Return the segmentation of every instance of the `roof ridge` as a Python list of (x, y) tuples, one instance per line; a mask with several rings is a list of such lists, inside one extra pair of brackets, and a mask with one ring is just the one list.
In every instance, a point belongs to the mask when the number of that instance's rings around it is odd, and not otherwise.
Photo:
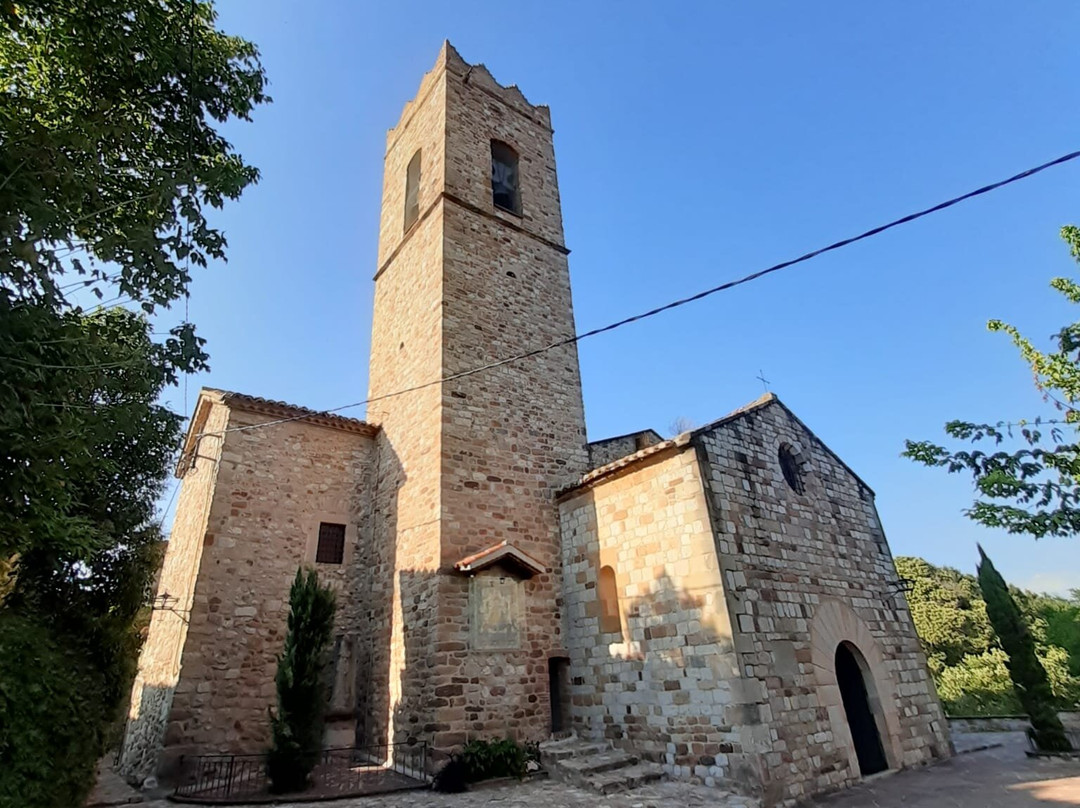
[(200, 395), (205, 394), (217, 395), (222, 403), (231, 408), (253, 413), (281, 417), (296, 417), (296, 420), (360, 433), (374, 434), (378, 428), (364, 420), (278, 400), (217, 388), (203, 387)]

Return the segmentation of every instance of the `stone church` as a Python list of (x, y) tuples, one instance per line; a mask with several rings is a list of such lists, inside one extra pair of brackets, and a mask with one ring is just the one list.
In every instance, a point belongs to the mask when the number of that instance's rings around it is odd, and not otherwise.
[(387, 136), (366, 422), (239, 393), (204, 389), (198, 398), (177, 472), (182, 479), (177, 511), (132, 700), (120, 769), (132, 777), (169, 772), (181, 755), (265, 750), (276, 663), (285, 630), (290, 585), (299, 565), (312, 566), (339, 592), (326, 746), (381, 744), (417, 739), (448, 752), (471, 738), (545, 739), (562, 732), (611, 742), (661, 766), (672, 777), (741, 784), (776, 804), (951, 754), (947, 730), (869, 487), (772, 394), (710, 424), (666, 441), (650, 430), (591, 443), (586, 434), (577, 350), (572, 343), (472, 374), (478, 366), (560, 342), (575, 332), (549, 109), (497, 82), (483, 65), (468, 65), (448, 43)]

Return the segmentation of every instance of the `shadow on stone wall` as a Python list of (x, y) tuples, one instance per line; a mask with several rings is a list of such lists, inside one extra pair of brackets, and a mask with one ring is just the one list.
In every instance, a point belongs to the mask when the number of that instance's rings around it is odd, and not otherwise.
[(599, 618), (586, 616), (572, 633), (596, 637), (592, 660), (582, 665), (572, 649), (571, 690), (575, 728), (583, 737), (602, 738), (660, 764), (673, 776), (698, 779), (710, 786), (728, 786), (759, 794), (766, 778), (756, 741), (767, 732), (756, 704), (748, 704), (738, 672), (730, 626), (709, 600), (724, 597), (719, 586), (696, 591), (679, 585), (665, 567), (657, 572), (648, 594), (633, 599), (623, 607), (623, 636), (601, 633)]
[(155, 772), (158, 767), (161, 746), (170, 716), (174, 686), (142, 684), (137, 694), (133, 694), (133, 698), (137, 698), (138, 710), (128, 710), (129, 717), (126, 724), (119, 755), (119, 773), (130, 782), (140, 783)]
[(404, 469), (384, 433), (380, 433), (376, 451), (372, 516), (363, 560), (369, 570), (365, 609), (366, 621), (365, 661), (358, 668), (356, 715), (355, 742), (358, 746), (382, 745), (393, 741), (389, 734), (391, 715), (390, 693), (391, 639), (393, 632), (393, 585), (397, 559), (398, 500), (406, 479)]
[[(594, 492), (568, 506), (564, 514), (564, 593), (571, 681), (572, 725), (580, 736), (605, 740), (663, 766), (668, 775), (764, 796), (769, 778), (764, 755), (770, 748), (770, 713), (759, 683), (741, 677), (729, 602), (705, 505), (685, 492), (693, 476), (674, 464), (655, 473), (668, 476), (652, 487), (631, 483), (600, 498)], [(621, 633), (604, 633), (599, 585), (600, 563), (615, 565)], [(601, 527), (618, 524), (621, 531), (600, 537)], [(703, 523), (692, 530), (689, 521)], [(683, 528), (673, 535), (672, 524)]]
[[(339, 590), (339, 623), (330, 662), (349, 663), (354, 678), (347, 688), (349, 697), (344, 700), (328, 689), (328, 746), (382, 744), (387, 738), (390, 610), (384, 605), (391, 602), (392, 589), (380, 590), (380, 582), (392, 581), (395, 562), (394, 541), (379, 541), (379, 534), (394, 536), (396, 496), (405, 479), (395, 455), (384, 445), (381, 453), (382, 472), (354, 480), (359, 495), (372, 495), (371, 518), (365, 518), (364, 509), (357, 502), (358, 546), (349, 575), (349, 586)], [(277, 700), (272, 691), (276, 670), (275, 663), (264, 664), (258, 671), (261, 688), (253, 687), (251, 698), (266, 698), (266, 703), (258, 713), (259, 721), (242, 724), (226, 711), (206, 706), (187, 707), (172, 698), (183, 687), (195, 689), (205, 698), (214, 682), (192, 678), (198, 671), (188, 654), (201, 658), (206, 651), (193, 643), (207, 641), (205, 630), (208, 612), (212, 617), (220, 601), (215, 592), (204, 592), (208, 583), (202, 575), (196, 579), (192, 610), (185, 619), (178, 612), (170, 617), (200, 625), (202, 632), (188, 631), (177, 684), (146, 683), (133, 693), (138, 709), (127, 723), (121, 756), (123, 776), (137, 782), (154, 773), (166, 781), (174, 773), (181, 754), (260, 753), (269, 745), (269, 723), (266, 707), (273, 708)], [(192, 744), (188, 725), (198, 721), (200, 732), (211, 724), (224, 731), (244, 732), (241, 738), (222, 743)], [(278, 626), (272, 628), (267, 636), (281, 644), (286, 630), (284, 613)], [(237, 648), (206, 646), (229, 659), (236, 654)], [(343, 684), (333, 664), (327, 672), (327, 684)], [(288, 605), (288, 585), (279, 594)], [(217, 501), (224, 491), (215, 493), (215, 508), (221, 507)], [(157, 619), (167, 619), (165, 614), (155, 612)], [(374, 480), (381, 475), (381, 487)]]

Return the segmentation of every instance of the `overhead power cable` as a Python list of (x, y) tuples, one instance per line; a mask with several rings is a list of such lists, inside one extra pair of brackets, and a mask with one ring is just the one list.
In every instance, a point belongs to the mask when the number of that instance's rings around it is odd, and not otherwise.
[(330, 415), (368, 404), (396, 397), (453, 381), (534, 357), (631, 324), (706, 298), (713, 295), (759, 279), (765, 276), (811, 260), (824, 254), (876, 236), (889, 230), (941, 211), (965, 201), (994, 191), (1080, 157), (1080, 151), (1074, 151), (1054, 159), (919, 211), (904, 216), (851, 237), (841, 240), (791, 259), (649, 310), (585, 332), (558, 340), (547, 345), (423, 383), (329, 409), (213, 432), (199, 433), (198, 437), (209, 436), (222, 436), (227, 433), (250, 431), (314, 417)]

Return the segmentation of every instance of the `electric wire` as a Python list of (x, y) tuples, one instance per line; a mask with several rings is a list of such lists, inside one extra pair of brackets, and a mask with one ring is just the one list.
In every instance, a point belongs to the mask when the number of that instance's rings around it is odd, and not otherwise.
[[(954, 206), (960, 203), (1004, 187), (1080, 157), (1080, 151), (1074, 151), (1059, 157), (982, 187), (820, 248), (697, 293), (588, 331), (561, 339), (544, 346), (487, 363), (473, 368), (416, 385), (336, 407), (263, 423), (228, 429), (216, 434), (262, 428), (321, 415), (328, 415), (374, 402), (396, 397), (480, 373), (555, 350), (695, 302), (813, 259), (830, 252), (835, 251)], [(99, 304), (98, 309), (107, 310), (135, 301), (119, 295), (111, 305)], [(91, 368), (98, 366), (70, 366), (70, 369)]]
[(537, 356), (559, 348), (574, 345), (586, 339), (624, 327), (754, 281), (769, 275), (876, 236), (892, 229), (944, 210), (971, 199), (989, 193), (1080, 157), (1080, 151), (1074, 151), (984, 186), (847, 238), (697, 293), (588, 331), (561, 339), (544, 346), (487, 363), (473, 368), (409, 387), (324, 410), (237, 427), (200, 435), (221, 435), (264, 428), (309, 418), (330, 415), (368, 404), (404, 395), (467, 377)]

